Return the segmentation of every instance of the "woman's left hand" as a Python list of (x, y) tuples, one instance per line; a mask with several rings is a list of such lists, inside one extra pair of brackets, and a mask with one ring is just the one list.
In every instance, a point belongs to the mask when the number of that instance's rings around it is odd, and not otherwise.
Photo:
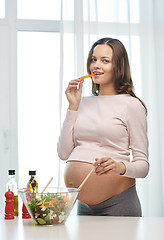
[(97, 175), (106, 174), (110, 174), (123, 175), (126, 171), (126, 167), (124, 163), (122, 162), (117, 162), (110, 158), (97, 158), (96, 157), (95, 162), (93, 165), (97, 168), (95, 168), (95, 172)]

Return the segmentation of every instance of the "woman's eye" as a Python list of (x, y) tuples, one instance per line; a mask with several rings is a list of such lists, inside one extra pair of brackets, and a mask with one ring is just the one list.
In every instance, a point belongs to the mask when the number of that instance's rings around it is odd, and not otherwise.
[(108, 63), (109, 63), (109, 60), (104, 59), (103, 62)]
[(91, 62), (95, 62), (96, 60), (97, 59), (93, 58), (92, 57)]

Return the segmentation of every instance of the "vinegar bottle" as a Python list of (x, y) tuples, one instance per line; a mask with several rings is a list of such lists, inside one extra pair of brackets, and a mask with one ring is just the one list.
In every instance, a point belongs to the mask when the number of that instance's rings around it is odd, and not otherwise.
[(31, 192), (36, 193), (38, 192), (38, 183), (35, 178), (36, 172), (37, 171), (29, 171), (30, 179), (28, 182), (27, 187), (30, 188)]
[(8, 170), (8, 181), (6, 187), (6, 191), (9, 192), (7, 191), (12, 191), (14, 194), (13, 201), (14, 199), (14, 215), (17, 216), (18, 216), (18, 189), (17, 184), (15, 178), (15, 170)]

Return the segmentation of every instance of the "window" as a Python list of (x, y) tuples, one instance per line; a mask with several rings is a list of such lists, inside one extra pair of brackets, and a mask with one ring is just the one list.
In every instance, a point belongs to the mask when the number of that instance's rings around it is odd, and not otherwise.
[[(139, 32), (137, 26), (139, 23), (139, 0), (119, 0), (115, 1), (109, 0), (100, 1), (90, 0), (77, 1), (71, 0), (48, 0), (17, 0), (17, 17), (13, 2), (9, 2), (10, 9), (9, 13), (17, 19), (17, 59), (15, 55), (15, 63), (17, 60), (18, 126), (18, 151), (19, 173), (19, 181), (21, 188), (27, 184), (29, 170), (36, 170), (40, 186), (46, 183), (52, 175), (54, 178), (54, 184), (58, 185), (60, 177), (58, 173), (59, 161), (57, 154), (56, 147), (57, 142), (61, 125), (65, 117), (66, 109), (68, 105), (64, 92), (69, 81), (75, 77), (80, 77), (77, 70), (77, 63), (76, 64), (77, 53), (75, 49), (75, 43), (79, 33), (79, 29), (75, 29), (75, 25), (79, 20), (79, 15), (75, 14), (75, 6), (78, 13), (83, 5), (83, 19), (80, 20), (82, 25), (82, 30), (83, 37), (82, 41), (84, 45), (80, 50), (84, 56), (84, 64), (82, 63), (82, 72), (86, 73), (86, 63), (88, 51), (94, 41), (99, 38), (108, 36), (119, 38), (124, 44), (128, 52), (131, 63), (133, 81), (136, 88), (136, 93), (140, 98), (142, 95), (141, 89), (140, 42)], [(84, 88), (83, 95), (91, 95), (91, 81), (87, 80), (84, 84)], [(0, 0), (0, 17), (5, 17), (5, 0)], [(133, 33), (129, 38), (129, 21), (134, 24)], [(62, 8), (63, 30), (62, 40), (60, 35), (61, 25), (61, 10)], [(63, 71), (63, 80), (60, 79), (60, 65), (62, 59)], [(60, 162), (62, 170), (65, 163)], [(61, 59), (62, 53), (64, 57)], [(62, 105), (59, 106), (62, 101)], [(79, 61), (78, 66), (81, 62)]]
[[(0, 61), (6, 64), (4, 68), (2, 63), (0, 72), (3, 83), (1, 90), (6, 103), (4, 124), (1, 120), (0, 126), (3, 134), (1, 150), (2, 159), (5, 159), (5, 170), (10, 166), (18, 168), (19, 187), (25, 187), (29, 178), (28, 173), (29, 170), (36, 170), (37, 174), (36, 178), (40, 186), (44, 186), (53, 175), (54, 179), (53, 185), (63, 184), (63, 171), (65, 165), (65, 161), (59, 161), (56, 147), (59, 135), (60, 127), (64, 119), (68, 103), (64, 93), (69, 81), (83, 73), (86, 74), (86, 63), (88, 52), (91, 46), (98, 38), (105, 37), (115, 37), (120, 39), (124, 44), (127, 50), (130, 61), (132, 76), (137, 96), (142, 98), (142, 83), (143, 73), (141, 76), (143, 62), (141, 62), (142, 47), (141, 40), (141, 13), (140, 1), (136, 0), (103, 0), (103, 5), (101, 0), (82, 0), (78, 1), (70, 0), (18, 0), (10, 1), (0, 0), (0, 31), (2, 36), (1, 43), (2, 54), (0, 56)], [(84, 88), (83, 95), (91, 95), (91, 82), (89, 79), (84, 82)], [(9, 21), (4, 22), (1, 18), (5, 18), (5, 11)], [(0, 109), (1, 116), (4, 116), (4, 110)], [(8, 177), (5, 172), (3, 180)], [(0, 187), (1, 193), (5, 191)], [(17, 131), (17, 119), (18, 121), (18, 134)], [(59, 175), (59, 167), (62, 171)], [(5, 63), (3, 56), (6, 56)], [(17, 143), (17, 133), (18, 135), (18, 146)]]
[(39, 181), (39, 185), (42, 186), (50, 179), (47, 178), (53, 176), (57, 185), (58, 179), (58, 158), (56, 150), (56, 144), (59, 134), (60, 125), (58, 116), (59, 114), (59, 86), (60, 42), (60, 38), (59, 33), (41, 32), (18, 32), (18, 142), (20, 183), (22, 187), (26, 185), (28, 177), (28, 170), (36, 170)]
[(87, 1), (89, 0), (83, 0), (83, 5), (84, 9), (83, 13), (85, 22), (86, 21), (91, 20), (89, 21), (95, 22), (94, 21), (110, 23), (128, 23), (130, 17), (131, 24), (132, 23), (139, 23), (139, 1), (137, 0), (128, 0), (130, 1), (124, 0), (119, 0), (115, 1), (111, 0), (103, 0), (103, 4), (102, 5), (102, 0), (96, 0), (98, 1), (93, 0)]
[(4, 18), (5, 16), (5, 0), (0, 0), (0, 18)]
[(60, 0), (56, 1), (52, 0), (18, 0), (18, 18), (21, 19), (28, 19), (53, 20), (60, 20), (60, 8), (61, 2)]
[[(60, 20), (60, 16), (61, 1), (47, 0), (18, 0), (18, 26), (21, 21), (21, 30), (18, 29), (18, 46), (18, 108), (18, 138), (19, 178), (21, 186), (25, 186), (28, 178), (28, 170), (36, 170), (40, 185), (44, 185), (50, 176), (54, 176), (56, 186), (59, 178), (58, 172), (59, 162), (57, 154), (56, 147), (60, 129), (60, 120), (63, 122), (66, 110), (68, 104), (64, 92), (68, 83), (74, 76), (75, 69), (74, 28), (71, 27), (74, 22), (74, 0), (63, 0), (63, 10), (64, 27), (66, 26), (68, 31), (64, 31), (63, 36), (63, 47), (64, 57), (62, 60), (63, 67), (62, 98), (62, 106), (59, 107), (59, 101), (60, 76), (59, 72), (60, 68), (60, 28), (49, 31), (47, 20), (52, 20), (54, 25), (56, 21)], [(135, 1), (135, 11), (131, 1), (121, 0), (116, 1), (108, 0), (104, 0), (103, 6), (100, 0), (97, 0), (97, 6), (93, 0), (89, 1), (83, 0), (83, 7), (84, 29), (84, 73), (86, 73), (86, 61), (89, 48), (91, 44), (99, 38), (108, 36), (119, 38), (124, 44), (127, 50), (132, 64), (132, 73), (137, 95), (141, 97), (140, 56), (140, 38), (136, 34), (129, 39), (128, 32), (128, 19), (130, 16), (132, 23), (137, 23), (139, 14), (138, 9), (138, 1)], [(97, 20), (102, 28), (99, 34), (96, 33), (97, 29), (92, 29), (93, 33), (87, 34), (88, 21), (94, 24)], [(91, 95), (91, 81), (87, 80), (84, 84), (84, 88), (83, 95)], [(115, 29), (115, 24), (120, 24), (121, 29), (122, 24), (126, 24), (124, 34), (118, 35)], [(29, 25), (27, 31), (23, 31), (24, 26), (28, 27), (24, 20), (33, 20)], [(30, 28), (35, 20), (38, 20), (36, 27), (30, 31)], [(128, 16), (128, 8), (133, 14)], [(44, 21), (45, 31), (42, 29)], [(61, 166), (65, 165), (62, 161)]]
[[(162, 159), (160, 144), (163, 140), (162, 130), (156, 131), (155, 126), (162, 126), (162, 120), (157, 118), (162, 116), (162, 109), (160, 88), (162, 92), (162, 47), (163, 7), (164, 1), (114, 0), (19, 0), (0, 0), (0, 96), (2, 104), (0, 106), (0, 160), (2, 167), (0, 174), (3, 183), (7, 182), (7, 170), (15, 167), (20, 186), (25, 186), (28, 179), (28, 170), (35, 167), (37, 171), (37, 179), (40, 186), (46, 184), (53, 173), (55, 186), (63, 179), (63, 175), (59, 176), (57, 167), (64, 168), (64, 161), (59, 161), (56, 149), (56, 144), (59, 133), (59, 127), (64, 119), (68, 104), (64, 92), (69, 80), (86, 73), (86, 65), (87, 53), (94, 41), (102, 37), (115, 37), (120, 39), (127, 49), (130, 62), (132, 77), (134, 83), (136, 95), (142, 99), (148, 108), (148, 114), (150, 147), (150, 163), (159, 152), (157, 158)], [(162, 202), (156, 210), (152, 202), (147, 203), (148, 198), (144, 197), (143, 203), (147, 215), (153, 214), (160, 215), (162, 207)], [(4, 200), (5, 184), (0, 185), (0, 212), (4, 212)], [(91, 83), (88, 78), (84, 83), (84, 95), (90, 95)], [(157, 160), (156, 169), (160, 170), (161, 163)], [(59, 76), (59, 61), (63, 66)], [(148, 185), (143, 186), (143, 191), (141, 186), (141, 195)], [(149, 198), (154, 194), (147, 191)], [(57, 99), (59, 93), (57, 89), (60, 89), (60, 99)], [(59, 54), (64, 56), (61, 62)], [(156, 172), (152, 172), (152, 177), (156, 176)], [(160, 186), (156, 192), (162, 191)], [(42, 155), (37, 151), (41, 149)], [(63, 104), (59, 108), (59, 102)]]

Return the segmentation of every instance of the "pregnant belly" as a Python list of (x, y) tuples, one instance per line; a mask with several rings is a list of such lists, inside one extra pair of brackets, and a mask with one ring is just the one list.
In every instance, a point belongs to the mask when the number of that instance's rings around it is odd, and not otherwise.
[[(92, 173), (86, 182), (83, 186), (78, 198), (81, 201), (92, 205), (97, 204), (110, 198), (117, 195), (135, 184), (135, 179), (129, 178), (122, 176), (111, 174), (97, 175), (93, 173)], [(78, 188), (87, 175), (91, 170), (93, 168), (92, 164), (84, 162), (74, 161), (67, 162), (64, 176), (66, 187), (71, 187)]]

